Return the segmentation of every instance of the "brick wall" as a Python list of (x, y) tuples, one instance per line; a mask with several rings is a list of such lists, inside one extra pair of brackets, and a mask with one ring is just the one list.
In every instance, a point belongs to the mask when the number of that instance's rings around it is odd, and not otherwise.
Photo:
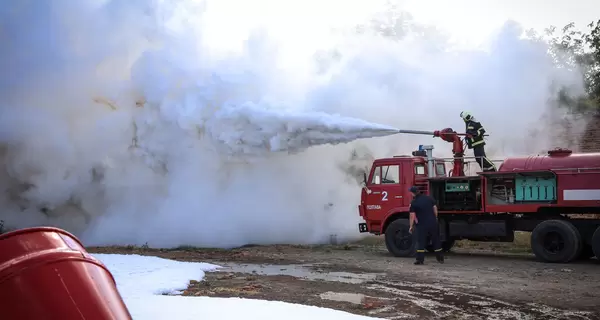
[(592, 115), (586, 126), (585, 130), (582, 136), (579, 144), (582, 152), (600, 152), (600, 112), (595, 113), (597, 114)]
[[(600, 152), (600, 112), (596, 112), (587, 123), (583, 134), (580, 140), (579, 147), (582, 152)], [(600, 220), (600, 215), (589, 215), (589, 216)]]

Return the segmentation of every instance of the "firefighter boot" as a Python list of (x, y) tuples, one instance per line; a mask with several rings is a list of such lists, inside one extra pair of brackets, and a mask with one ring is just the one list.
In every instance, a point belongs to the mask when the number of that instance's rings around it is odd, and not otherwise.
[(444, 262), (444, 257), (442, 253), (440, 252), (439, 251), (436, 255), (436, 259), (439, 263), (443, 264)]
[[(415, 260), (414, 265), (423, 265), (424, 263), (424, 252), (425, 250), (417, 250), (416, 258), (416, 262)], [(424, 251), (422, 252), (420, 251)]]

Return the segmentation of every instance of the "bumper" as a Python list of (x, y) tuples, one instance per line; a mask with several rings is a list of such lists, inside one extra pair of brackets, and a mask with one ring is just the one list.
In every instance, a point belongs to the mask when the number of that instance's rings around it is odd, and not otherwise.
[(362, 233), (369, 232), (368, 230), (367, 223), (359, 223), (358, 226), (359, 232)]
[(363, 217), (364, 219), (365, 215), (364, 208), (362, 205), (358, 205), (359, 216)]

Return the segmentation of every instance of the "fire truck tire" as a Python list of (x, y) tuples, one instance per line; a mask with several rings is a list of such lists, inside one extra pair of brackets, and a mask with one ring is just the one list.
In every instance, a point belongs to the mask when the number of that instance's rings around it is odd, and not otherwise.
[(533, 252), (538, 259), (546, 262), (555, 263), (566, 263), (571, 261), (579, 256), (583, 248), (582, 238), (580, 233), (570, 222), (562, 220), (547, 220), (537, 225), (534, 229), (531, 236), (531, 247)]
[(415, 252), (415, 243), (412, 236), (409, 232), (409, 223), (408, 219), (397, 219), (389, 224), (385, 231), (385, 243), (388, 250), (391, 254), (397, 257), (409, 257), (414, 256)]
[(592, 237), (592, 249), (594, 254), (599, 261), (600, 259), (600, 226), (599, 226), (594, 233)]

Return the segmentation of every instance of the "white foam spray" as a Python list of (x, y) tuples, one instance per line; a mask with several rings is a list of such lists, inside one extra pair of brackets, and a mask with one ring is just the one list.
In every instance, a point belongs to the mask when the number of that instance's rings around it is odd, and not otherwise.
[[(463, 108), (470, 111), (487, 127), (491, 154), (507, 155), (532, 151), (526, 142), (529, 130), (547, 108), (553, 84), (581, 88), (577, 72), (555, 68), (542, 41), (521, 39), (522, 29), (509, 22), (490, 41), (488, 50), (454, 51), (442, 36), (428, 29), (412, 32), (417, 26), (388, 18), (396, 12), (385, 11), (386, 38), (379, 32), (330, 32), (329, 26), (353, 26), (362, 20), (338, 22), (318, 5), (304, 13), (269, 4), (269, 15), (245, 11), (245, 22), (231, 12), (232, 5), (249, 5), (243, 1), (235, 3), (188, 1), (82, 1), (40, 0), (0, 6), (0, 159), (1, 217), (10, 228), (54, 224), (76, 233), (89, 245), (132, 244), (168, 247), (187, 245), (227, 247), (253, 243), (313, 243), (326, 241), (335, 233), (341, 241), (357, 236), (359, 189), (357, 178), (373, 158), (408, 152), (420, 143), (434, 143), (440, 152), (448, 152), (449, 146), (430, 137), (396, 136), (350, 142), (360, 138), (391, 135), (396, 128), (431, 130), (452, 126), (463, 129), (458, 115)], [(298, 31), (298, 21), (311, 22), (309, 28)], [(307, 1), (292, 2), (294, 7), (308, 6)], [(323, 22), (308, 15), (329, 16)], [(538, 148), (549, 141), (537, 140)], [(284, 30), (295, 33), (286, 38)]]

